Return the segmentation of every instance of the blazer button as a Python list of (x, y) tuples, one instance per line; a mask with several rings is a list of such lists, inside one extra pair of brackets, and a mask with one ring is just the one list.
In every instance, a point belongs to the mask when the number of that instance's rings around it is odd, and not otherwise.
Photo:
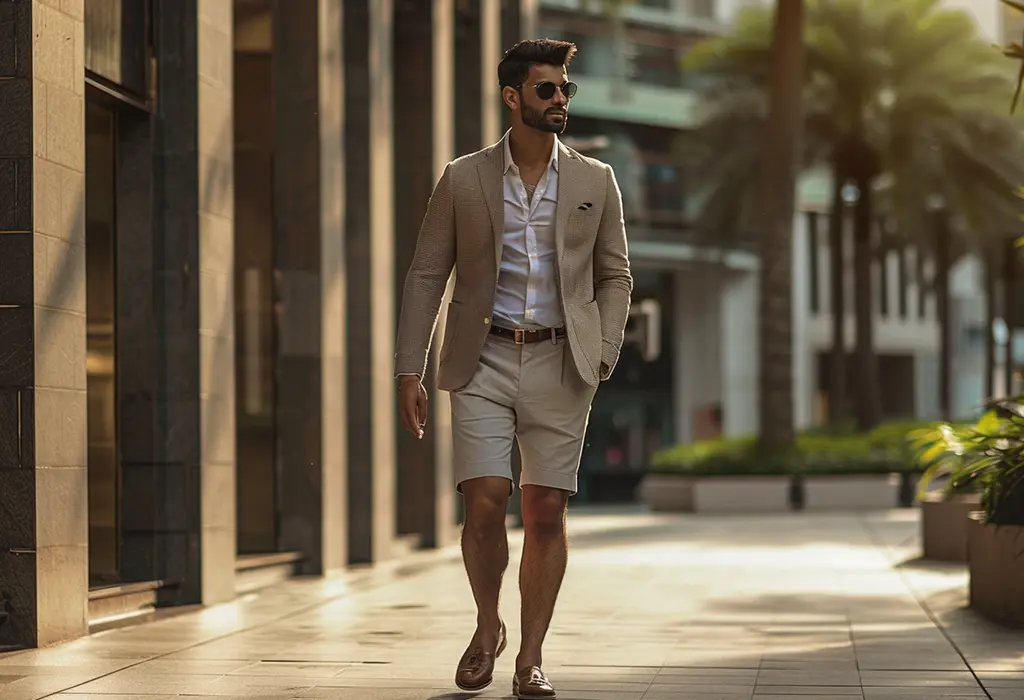
[(490, 319), (489, 317), (485, 317), (483, 320), (484, 325), (489, 325), (490, 323)]

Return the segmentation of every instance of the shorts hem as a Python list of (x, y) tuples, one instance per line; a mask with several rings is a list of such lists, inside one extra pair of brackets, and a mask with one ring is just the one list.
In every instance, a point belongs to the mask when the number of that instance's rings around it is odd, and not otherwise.
[(458, 470), (455, 476), (455, 484), (456, 492), (460, 495), (464, 495), (462, 484), (467, 481), (485, 477), (497, 477), (507, 479), (510, 485), (509, 490), (510, 495), (514, 492), (515, 486), (514, 479), (510, 471), (510, 465), (506, 463), (484, 462), (468, 464), (464, 469)]
[(556, 489), (566, 491), (571, 495), (575, 495), (578, 490), (578, 473), (567, 474), (560, 472), (535, 469), (522, 474), (520, 480), (520, 489), (524, 486), (537, 486)]

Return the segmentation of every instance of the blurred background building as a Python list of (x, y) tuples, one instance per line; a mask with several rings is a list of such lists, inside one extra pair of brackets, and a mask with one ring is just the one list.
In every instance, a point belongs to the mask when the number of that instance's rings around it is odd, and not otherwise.
[[(677, 138), (696, 122), (695, 77), (683, 68), (688, 50), (701, 40), (728, 31), (739, 9), (765, 0), (638, 0), (626, 3), (616, 24), (603, 0), (540, 0), (540, 34), (575, 41), (581, 50), (570, 71), (582, 87), (573, 102), (569, 144), (614, 166), (623, 193), (636, 286), (634, 305), (648, 299), (660, 308), (659, 333), (648, 336), (657, 346), (656, 359), (643, 358), (640, 344), (627, 349), (614, 376), (596, 397), (582, 470), (581, 498), (596, 500), (629, 498), (654, 452), (670, 445), (718, 435), (751, 435), (757, 430), (757, 258), (754, 234), (727, 237), (693, 225), (702, 204), (701, 174), (687, 170), (687, 157)], [(937, 376), (939, 344), (935, 299), (928, 283), (934, 265), (910, 247), (882, 252), (875, 266), (876, 340), (885, 419), (937, 417), (939, 407)], [(826, 398), (832, 319), (829, 303), (828, 232), (830, 173), (825, 169), (801, 176), (794, 233), (794, 397), (797, 428), (825, 424), (829, 409)], [(979, 260), (966, 255), (952, 271), (954, 358), (957, 374), (952, 396), (957, 416), (973, 415), (984, 396), (984, 287)], [(1000, 43), (1006, 24), (999, 0), (948, 0), (950, 6), (971, 12), (984, 37)], [(847, 293), (847, 338), (853, 351), (853, 293)], [(856, 362), (847, 361), (848, 387), (856, 381)], [(1024, 360), (1024, 339), (1020, 339), (1017, 359)]]

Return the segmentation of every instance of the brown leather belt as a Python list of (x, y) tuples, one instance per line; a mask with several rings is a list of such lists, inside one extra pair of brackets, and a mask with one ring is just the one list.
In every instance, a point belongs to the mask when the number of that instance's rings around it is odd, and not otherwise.
[(492, 325), (490, 333), (506, 339), (510, 340), (516, 344), (523, 344), (562, 339), (565, 337), (565, 329), (561, 328), (553, 329), (549, 328), (541, 329), (509, 329), (498, 326)]

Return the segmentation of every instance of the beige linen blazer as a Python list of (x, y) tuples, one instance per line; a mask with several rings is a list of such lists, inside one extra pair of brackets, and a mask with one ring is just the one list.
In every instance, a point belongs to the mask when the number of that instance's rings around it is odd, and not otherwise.
[[(425, 375), (431, 342), (448, 279), (455, 270), (454, 290), (448, 306), (436, 385), (442, 390), (456, 391), (468, 384), (476, 371), (482, 348), (489, 332), (504, 236), (503, 141), (447, 164), (429, 200), (411, 265), (407, 274), (398, 325), (394, 373)], [(583, 156), (559, 141), (559, 179), (556, 224), (556, 247), (560, 297), (573, 361), (582, 379), (593, 387), (609, 376), (617, 363), (629, 312), (633, 282), (629, 266), (621, 195), (611, 167), (602, 162)], [(601, 378), (602, 362), (609, 371)]]

